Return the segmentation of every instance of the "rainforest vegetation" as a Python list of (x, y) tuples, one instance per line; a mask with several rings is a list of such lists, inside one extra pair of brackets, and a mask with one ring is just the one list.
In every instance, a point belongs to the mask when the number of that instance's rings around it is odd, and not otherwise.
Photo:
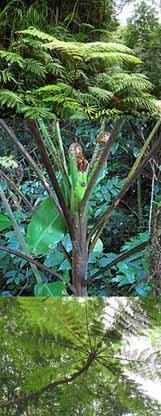
[(0, 372), (1, 376), (0, 391), (0, 415), (5, 416), (28, 415), (33, 416), (40, 415), (71, 416), (75, 415), (98, 416), (129, 416), (159, 416), (161, 412), (160, 385), (161, 358), (160, 349), (161, 310), (160, 298), (112, 298), (69, 299), (51, 298), (41, 299), (16, 297), (11, 299), (1, 299), (0, 308), (1, 351)]
[[(160, 238), (161, 208), (160, 190), (161, 98), (161, 25), (157, 11), (152, 3), (146, 2), (104, 0), (76, 1), (12, 1), (0, 3), (0, 107), (1, 111), (0, 132), (0, 296), (61, 296), (74, 295), (105, 296), (122, 295), (143, 296), (153, 293), (160, 293), (161, 281), (161, 242)], [(120, 11), (131, 4), (135, 6), (131, 16), (124, 25), (120, 21)]]

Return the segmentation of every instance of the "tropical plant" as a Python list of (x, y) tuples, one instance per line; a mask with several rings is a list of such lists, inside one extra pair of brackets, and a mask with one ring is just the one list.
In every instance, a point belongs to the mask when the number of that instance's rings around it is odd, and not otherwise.
[[(104, 122), (96, 140), (96, 144), (90, 164), (85, 158), (82, 146), (78, 142), (73, 142), (68, 149), (68, 155), (65, 154), (58, 121), (49, 131), (41, 119), (37, 124), (31, 119), (28, 123), (41, 155), (42, 160), (49, 177), (51, 186), (48, 183), (40, 170), (25, 148), (16, 137), (14, 133), (7, 125), (5, 121), (1, 119), (0, 124), (18, 147), (31, 165), (37, 175), (48, 195), (35, 210), (28, 226), (26, 243), (19, 235), (18, 225), (7, 202), (5, 194), (1, 186), (1, 196), (7, 213), (13, 222), (15, 232), (18, 237), (23, 254), (1, 246), (0, 249), (17, 255), (34, 264), (34, 273), (36, 277), (35, 294), (39, 296), (46, 295), (66, 294), (66, 285), (68, 286), (70, 293), (80, 296), (86, 295), (88, 286), (88, 262), (90, 253), (94, 250), (101, 252), (102, 248), (100, 237), (105, 226), (109, 221), (113, 213), (128, 190), (149, 160), (156, 151), (160, 145), (160, 138), (157, 134), (161, 124), (160, 119), (156, 124), (147, 138), (128, 175), (120, 185), (112, 200), (107, 200), (103, 210), (97, 217), (93, 224), (90, 220), (90, 212), (89, 212), (91, 197), (99, 183), (106, 167), (106, 163), (112, 146), (123, 125), (123, 121), (117, 122), (113, 129), (107, 133)], [(42, 256), (48, 253), (61, 241), (61, 249), (69, 266), (65, 265), (65, 272), (59, 273), (52, 270), (43, 269), (42, 265), (29, 255), (29, 251), (35, 256)], [(37, 268), (48, 271), (58, 282), (44, 282), (38, 274)], [(129, 252), (127, 253), (128, 257), (145, 248), (147, 241), (147, 236)], [(126, 253), (122, 257), (111, 261), (111, 267), (126, 258)], [(63, 238), (68, 234), (69, 238), (65, 246), (62, 244)], [(101, 271), (105, 272), (110, 266), (109, 262)], [(133, 264), (133, 278), (136, 278)], [(151, 143), (151, 151), (147, 151)], [(123, 274), (126, 268), (120, 270)], [(51, 259), (48, 264), (53, 265)], [(96, 277), (95, 273), (90, 278)]]
[[(0, 415), (14, 415), (28, 413), (32, 415), (50, 415), (54, 412), (57, 416), (78, 414), (85, 415), (112, 415), (129, 414), (137, 416), (160, 414), (160, 403), (150, 397), (150, 394), (143, 391), (142, 379), (154, 382), (160, 377), (160, 353), (159, 349), (160, 337), (160, 300), (148, 298), (141, 302), (137, 299), (95, 299), (79, 301), (75, 299), (50, 299), (16, 298), (12, 300), (2, 300), (0, 304), (1, 356), (0, 369), (1, 373), (0, 396)], [(140, 376), (141, 382), (137, 381)]]
[(8, 2), (2, 0), (0, 7), (0, 26), (2, 34), (2, 43), (5, 45), (12, 43), (15, 36), (15, 31), (31, 26), (33, 26), (40, 30), (44, 30), (65, 40), (68, 37), (74, 36), (77, 40), (88, 41), (91, 37), (91, 40), (98, 40), (98, 38), (104, 36), (108, 37), (110, 32), (117, 24), (115, 17), (114, 5), (112, 0), (108, 1), (100, 0), (99, 1), (91, 0), (85, 3), (84, 1), (80, 0), (74, 3), (66, 0), (59, 1), (55, 0), (52, 2), (47, 0), (39, 1), (34, 1), (11, 0)]
[(58, 117), (62, 119), (79, 118), (97, 118), (103, 115), (137, 114), (137, 111), (144, 111), (153, 114), (159, 111), (155, 98), (150, 94), (152, 85), (145, 76), (133, 72), (133, 67), (142, 63), (129, 48), (119, 43), (101, 42), (82, 43), (82, 42), (60, 40), (35, 28), (31, 28), (17, 32), (18, 40), (7, 50), (0, 50), (1, 89), (0, 94), (0, 104), (4, 113), (7, 109), (13, 113), (22, 114), (28, 118)]

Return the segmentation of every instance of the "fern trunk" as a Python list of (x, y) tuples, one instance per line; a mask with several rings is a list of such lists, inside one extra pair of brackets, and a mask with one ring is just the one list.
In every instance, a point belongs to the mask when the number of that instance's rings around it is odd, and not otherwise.
[(72, 253), (72, 283), (75, 290), (76, 296), (87, 296), (87, 276), (88, 258), (87, 235), (87, 218), (76, 212), (73, 217), (73, 222), (72, 245), (73, 246)]
[(158, 294), (157, 295), (161, 293), (161, 204), (160, 202), (155, 210), (154, 208), (152, 223), (151, 235), (150, 260), (150, 278), (151, 280), (152, 278), (155, 283), (155, 294)]

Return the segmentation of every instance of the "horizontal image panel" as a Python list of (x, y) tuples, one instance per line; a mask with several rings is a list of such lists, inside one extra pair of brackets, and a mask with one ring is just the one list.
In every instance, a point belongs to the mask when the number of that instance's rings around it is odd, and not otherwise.
[(106, 119), (102, 121), (66, 120), (50, 122), (42, 119), (25, 121), (17, 119), (0, 119), (0, 274), (0, 293), (1, 297), (20, 296), (142, 296), (160, 293), (161, 282), (160, 239), (161, 208), (160, 203), (160, 166), (161, 120), (147, 119), (130, 120), (124, 119), (120, 120)]
[(1, 299), (0, 304), (0, 329), (1, 333), (0, 360), (0, 415), (14, 416), (19, 415), (23, 416), (48, 415), (53, 414), (57, 416), (79, 414), (90, 416), (98, 415), (105, 416), (122, 416), (161, 415), (161, 400), (160, 396), (161, 382), (161, 355), (160, 351), (161, 315), (161, 303), (159, 299), (147, 298), (142, 300), (122, 297), (112, 297), (114, 298), (68, 299), (25, 298)]

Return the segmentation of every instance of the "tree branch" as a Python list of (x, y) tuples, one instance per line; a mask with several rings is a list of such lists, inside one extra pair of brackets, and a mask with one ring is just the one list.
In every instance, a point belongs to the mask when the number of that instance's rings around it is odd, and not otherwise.
[[(25, 260), (33, 264), (39, 268), (39, 269), (48, 273), (55, 278), (56, 278), (64, 282), (64, 280), (59, 273), (56, 272), (50, 269), (36, 260), (35, 260), (30, 256), (22, 253), (16, 250), (14, 250), (4, 246), (0, 246), (0, 250), (6, 252), (10, 254), (12, 254)], [(73, 287), (70, 283), (67, 283), (67, 285), (73, 294), (75, 294), (75, 291)]]
[(51, 199), (54, 205), (54, 207), (55, 205), (61, 214), (62, 214), (62, 210), (57, 200), (54, 195), (53, 195), (47, 182), (45, 178), (36, 164), (33, 159), (25, 148), (21, 143), (16, 136), (14, 132), (6, 123), (3, 119), (0, 119), (0, 124), (8, 134), (12, 140), (17, 146), (25, 158), (32, 167), (35, 172), (36, 173), (44, 188), (47, 192)]
[(152, 140), (154, 135), (158, 129), (161, 125), (161, 120), (158, 121), (144, 144), (138, 157), (134, 163), (126, 179), (122, 189), (119, 193), (113, 200), (111, 205), (100, 217), (90, 232), (88, 237), (88, 241), (90, 250), (92, 249), (100, 235), (104, 227), (107, 223), (112, 215), (113, 211), (118, 205), (128, 190), (147, 163), (158, 149), (161, 144), (161, 137), (155, 142), (150, 152), (147, 155), (146, 151), (150, 144)]
[(0, 251), (3, 251), (21, 258), (37, 266), (39, 269), (48, 273), (52, 276), (59, 279), (59, 280), (63, 280), (63, 279), (58, 273), (51, 270), (44, 265), (39, 262), (38, 261), (33, 259), (32, 256), (30, 256), (26, 254), (24, 254), (16, 250), (8, 248), (9, 247), (1, 246), (0, 244)]
[(12, 180), (0, 169), (0, 176), (5, 179), (8, 183), (21, 198), (24, 202), (27, 207), (31, 210), (33, 209), (33, 206), (32, 205), (25, 196), (18, 188)]

